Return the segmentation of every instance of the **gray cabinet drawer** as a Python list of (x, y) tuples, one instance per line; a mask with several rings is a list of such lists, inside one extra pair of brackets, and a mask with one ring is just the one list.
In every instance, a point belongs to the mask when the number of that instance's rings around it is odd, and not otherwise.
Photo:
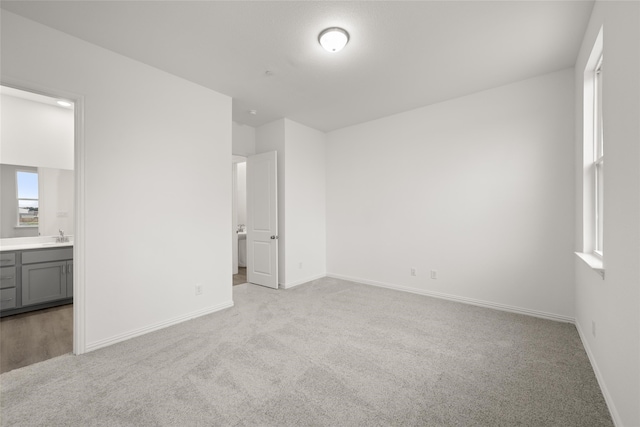
[(4, 310), (5, 309), (10, 309), (16, 307), (16, 288), (11, 288), (7, 289), (0, 289), (0, 309)]
[(2, 267), (0, 270), (0, 289), (10, 288), (16, 286), (16, 279), (17, 267)]
[(73, 247), (66, 247), (64, 248), (50, 249), (38, 250), (34, 250), (24, 251), (22, 254), (22, 264), (30, 264), (35, 263), (57, 261), (64, 260), (68, 260), (73, 258)]
[(16, 254), (12, 252), (1, 252), (0, 255), (0, 266), (10, 266), (15, 265), (16, 259)]

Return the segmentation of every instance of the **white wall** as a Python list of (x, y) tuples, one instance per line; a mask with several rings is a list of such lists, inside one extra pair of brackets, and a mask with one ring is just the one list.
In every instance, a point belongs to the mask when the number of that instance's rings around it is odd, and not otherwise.
[(325, 133), (318, 131), (285, 118), (285, 133), (286, 167), (285, 171), (286, 193), (286, 277), (285, 288), (287, 288), (313, 280), (326, 275), (326, 154)]
[[(84, 190), (85, 228), (76, 232), (76, 238), (84, 239), (84, 306), (86, 313), (85, 350), (89, 350), (232, 305), (230, 236), (231, 212), (231, 98), (10, 13), (2, 11), (2, 79), (8, 81), (20, 81), (25, 85), (78, 94), (84, 97)], [(203, 295), (195, 296), (195, 284), (203, 284)]]
[[(575, 256), (574, 263), (576, 278), (576, 323), (617, 426), (640, 426), (640, 173), (640, 94), (640, 2), (603, 2), (597, 1), (575, 66), (576, 144), (576, 238), (575, 251), (582, 251), (582, 149), (583, 127), (582, 106), (584, 69), (599, 29), (604, 25), (603, 110), (606, 166), (604, 202), (604, 256), (605, 280)], [(596, 335), (592, 335), (592, 322), (596, 323)]]
[(234, 155), (245, 156), (256, 154), (256, 135), (255, 128), (247, 125), (242, 125), (232, 121), (232, 150)]
[[(573, 70), (565, 70), (332, 132), (327, 135), (327, 270), (330, 275), (375, 284), (565, 320), (573, 319), (573, 112)], [(437, 279), (430, 279), (430, 270), (437, 270)], [(412, 267), (416, 267), (416, 277), (409, 275)]]
[(0, 128), (0, 156), (2, 163), (9, 164), (74, 170), (74, 114), (72, 110), (2, 94), (0, 98), (0, 120), (2, 124)]

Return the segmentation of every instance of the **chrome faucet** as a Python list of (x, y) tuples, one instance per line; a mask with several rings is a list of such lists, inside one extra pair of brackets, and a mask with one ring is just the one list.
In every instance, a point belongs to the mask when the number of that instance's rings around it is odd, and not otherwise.
[(60, 243), (67, 242), (69, 241), (67, 236), (64, 235), (64, 231), (61, 229), (59, 229), (59, 236), (56, 237), (56, 243)]

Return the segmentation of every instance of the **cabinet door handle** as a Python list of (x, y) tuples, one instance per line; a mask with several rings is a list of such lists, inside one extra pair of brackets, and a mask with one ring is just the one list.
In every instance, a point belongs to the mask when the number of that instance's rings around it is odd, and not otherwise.
[(10, 280), (15, 278), (12, 276), (6, 276), (4, 277), (0, 277), (0, 280)]
[(72, 265), (70, 264), (68, 265), (67, 266), (67, 271), (70, 275), (72, 272)]
[(12, 298), (7, 298), (9, 299), (4, 299), (0, 300), (2, 302), (10, 301), (14, 299)]

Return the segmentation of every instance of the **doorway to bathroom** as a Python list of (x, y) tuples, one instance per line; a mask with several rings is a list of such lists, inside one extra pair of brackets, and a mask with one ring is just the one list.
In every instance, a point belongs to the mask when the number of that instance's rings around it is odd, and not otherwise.
[(233, 286), (247, 283), (247, 247), (246, 242), (247, 206), (246, 167), (247, 157), (234, 155), (232, 159), (233, 207), (232, 211), (233, 221), (232, 227), (233, 233), (232, 237), (233, 269)]
[(2, 256), (2, 269), (0, 318), (0, 372), (5, 372), (74, 351), (74, 260), (73, 254), (75, 223), (75, 145), (76, 103), (71, 99), (10, 86), (3, 83), (0, 87), (2, 134), (0, 145), (1, 200), (0, 249)]

